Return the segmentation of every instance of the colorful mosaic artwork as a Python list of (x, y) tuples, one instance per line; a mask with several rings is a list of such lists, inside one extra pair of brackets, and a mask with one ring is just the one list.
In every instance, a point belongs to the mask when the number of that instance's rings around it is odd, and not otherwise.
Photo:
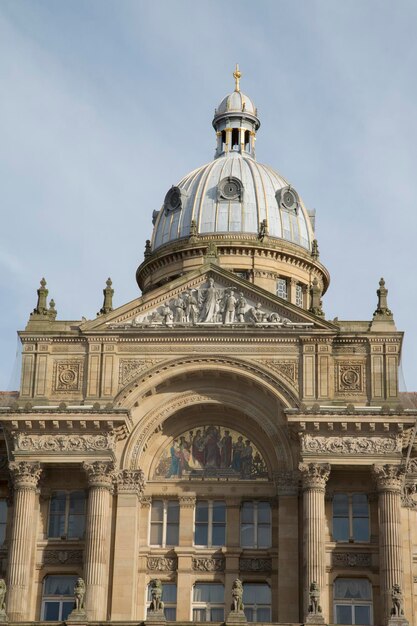
[(195, 478), (208, 476), (235, 479), (268, 479), (266, 464), (259, 451), (248, 438), (236, 431), (218, 426), (210, 425), (191, 430), (174, 439), (169, 446), (163, 453), (156, 467), (154, 478), (170, 478), (174, 479)]

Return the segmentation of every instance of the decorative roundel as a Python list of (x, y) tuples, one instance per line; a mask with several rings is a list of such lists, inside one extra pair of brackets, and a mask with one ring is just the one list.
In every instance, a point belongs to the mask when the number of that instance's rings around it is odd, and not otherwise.
[(181, 192), (179, 188), (173, 186), (166, 195), (164, 205), (166, 211), (173, 211), (181, 208)]
[(286, 187), (286, 188), (279, 190), (276, 195), (278, 201), (281, 208), (297, 212), (299, 205), (299, 200), (297, 192), (291, 187)]
[(219, 194), (221, 198), (228, 200), (233, 200), (240, 199), (242, 192), (242, 184), (240, 180), (234, 177), (228, 177), (219, 182)]

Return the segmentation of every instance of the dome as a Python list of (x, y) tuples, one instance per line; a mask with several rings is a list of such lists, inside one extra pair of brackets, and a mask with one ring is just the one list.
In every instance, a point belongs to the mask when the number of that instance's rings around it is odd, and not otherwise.
[(215, 115), (219, 115), (231, 112), (244, 112), (257, 116), (257, 111), (255, 106), (251, 99), (246, 95), (239, 91), (234, 91), (229, 95), (224, 98), (216, 110)]
[(243, 233), (258, 236), (263, 225), (267, 228), (269, 237), (286, 240), (309, 250), (314, 236), (309, 216), (297, 193), (281, 175), (268, 166), (259, 163), (249, 155), (231, 151), (190, 173), (167, 192), (163, 208), (157, 213), (152, 242), (152, 250), (179, 239), (187, 238), (192, 234), (207, 235), (216, 233), (222, 235)]

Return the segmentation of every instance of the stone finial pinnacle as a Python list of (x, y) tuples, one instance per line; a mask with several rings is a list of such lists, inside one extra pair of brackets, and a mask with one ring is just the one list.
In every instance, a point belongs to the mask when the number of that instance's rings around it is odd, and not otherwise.
[(233, 75), (235, 79), (235, 90), (236, 92), (240, 92), (240, 79), (242, 75), (239, 69), (239, 65), (237, 63)]
[(57, 315), (57, 311), (55, 307), (55, 303), (54, 299), (51, 299), (49, 305), (48, 314), (48, 318), (52, 321), (54, 321), (55, 320)]
[(100, 310), (99, 315), (103, 314), (107, 314), (113, 310), (113, 305), (112, 300), (114, 293), (114, 289), (112, 289), (112, 282), (110, 276), (106, 282), (106, 287), (103, 291), (104, 299), (102, 308)]
[(392, 319), (393, 316), (391, 311), (388, 307), (387, 301), (387, 297), (388, 291), (385, 286), (385, 281), (382, 277), (379, 282), (379, 287), (377, 290), (378, 301), (376, 309), (373, 316), (374, 319)]
[(46, 315), (48, 311), (47, 308), (47, 303), (48, 289), (46, 289), (46, 281), (44, 277), (40, 280), (40, 287), (37, 291), (37, 297), (38, 295), (37, 304), (34, 309), (32, 314), (39, 315)]

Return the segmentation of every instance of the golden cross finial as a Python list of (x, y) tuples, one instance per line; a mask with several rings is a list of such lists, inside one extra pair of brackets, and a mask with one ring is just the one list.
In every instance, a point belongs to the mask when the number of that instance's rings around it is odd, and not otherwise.
[(235, 79), (235, 90), (236, 92), (240, 92), (240, 86), (239, 84), (241, 76), (242, 75), (239, 69), (238, 63), (237, 65), (236, 63), (236, 67), (234, 72), (233, 75)]

